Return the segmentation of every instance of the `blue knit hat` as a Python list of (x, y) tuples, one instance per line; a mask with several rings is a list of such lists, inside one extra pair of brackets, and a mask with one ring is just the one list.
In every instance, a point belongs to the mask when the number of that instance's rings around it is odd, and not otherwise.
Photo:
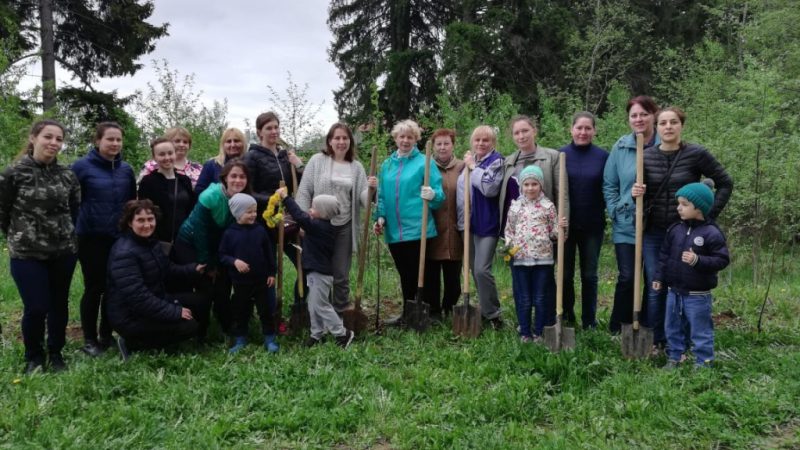
[(533, 178), (537, 180), (540, 185), (543, 185), (544, 177), (541, 168), (536, 165), (529, 165), (522, 170), (519, 177), (519, 183), (520, 185), (524, 184), (525, 180), (529, 178)]
[(679, 189), (676, 194), (676, 198), (683, 197), (690, 202), (703, 213), (703, 217), (707, 219), (714, 202), (714, 193), (705, 183), (697, 182), (688, 184)]

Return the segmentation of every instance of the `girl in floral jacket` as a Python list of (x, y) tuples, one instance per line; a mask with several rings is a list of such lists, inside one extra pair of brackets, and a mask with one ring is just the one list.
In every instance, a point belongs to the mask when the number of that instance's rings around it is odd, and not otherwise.
[[(513, 291), (521, 341), (525, 343), (539, 340), (553, 306), (547, 304), (547, 290), (548, 280), (552, 279), (554, 258), (553, 240), (557, 239), (557, 213), (554, 203), (543, 194), (542, 186), (544, 177), (541, 169), (535, 165), (529, 165), (521, 172), (519, 181), (523, 195), (511, 203), (505, 230), (505, 242), (514, 258), (511, 263)], [(531, 330), (531, 310), (535, 308), (535, 322)], [(566, 226), (566, 219), (562, 219), (562, 226)]]

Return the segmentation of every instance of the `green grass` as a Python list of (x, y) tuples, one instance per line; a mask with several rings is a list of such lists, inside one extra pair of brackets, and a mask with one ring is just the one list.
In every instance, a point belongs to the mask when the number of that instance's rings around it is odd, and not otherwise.
[[(281, 354), (269, 355), (255, 344), (236, 356), (229, 357), (220, 341), (199, 352), (187, 351), (176, 354), (139, 353), (123, 365), (115, 351), (93, 360), (78, 352), (81, 342), (70, 340), (65, 353), (71, 368), (67, 373), (21, 376), (22, 363), (18, 321), (21, 306), (4, 257), (0, 263), (0, 321), (4, 324), (0, 366), (0, 448), (410, 448), (767, 448), (800, 446), (799, 420), (800, 368), (800, 288), (792, 275), (798, 273), (798, 263), (790, 262), (774, 279), (762, 335), (754, 330), (765, 287), (751, 285), (745, 261), (738, 261), (730, 284), (725, 274), (715, 294), (715, 313), (727, 312), (717, 331), (717, 363), (714, 369), (694, 373), (689, 366), (671, 374), (658, 369), (665, 360), (624, 361), (618, 343), (603, 331), (579, 332), (576, 351), (553, 355), (541, 346), (521, 346), (511, 325), (501, 332), (486, 331), (478, 340), (459, 340), (443, 325), (424, 335), (393, 330), (360, 338), (345, 353), (331, 343), (304, 350), (299, 338), (283, 338)], [(606, 326), (616, 267), (608, 245), (601, 261), (601, 325)], [(399, 299), (398, 281), (387, 258), (382, 264), (382, 297)], [(496, 270), (507, 319), (513, 318), (508, 269), (498, 264)], [(375, 264), (367, 271), (366, 309), (373, 310)], [(76, 324), (81, 277), (77, 274), (71, 298), (72, 324)]]

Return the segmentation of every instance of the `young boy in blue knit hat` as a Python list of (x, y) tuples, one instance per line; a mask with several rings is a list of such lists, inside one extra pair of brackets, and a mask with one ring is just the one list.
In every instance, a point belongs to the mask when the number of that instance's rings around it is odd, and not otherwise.
[(670, 370), (676, 368), (687, 350), (686, 343), (691, 340), (692, 350), (696, 358), (695, 367), (709, 367), (714, 358), (714, 342), (711, 289), (717, 286), (717, 273), (729, 264), (729, 254), (724, 235), (714, 223), (706, 220), (714, 202), (714, 193), (705, 183), (692, 183), (684, 186), (676, 192), (678, 203), (677, 208), (681, 221), (672, 225), (668, 230), (661, 251), (659, 265), (654, 276), (653, 289), (668, 288), (665, 328), (668, 348), (668, 360), (664, 368)]

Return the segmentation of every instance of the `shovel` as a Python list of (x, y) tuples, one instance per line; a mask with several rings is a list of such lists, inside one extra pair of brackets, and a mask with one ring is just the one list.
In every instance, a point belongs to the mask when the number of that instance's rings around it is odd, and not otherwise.
[[(299, 336), (305, 330), (310, 328), (310, 317), (304, 293), (304, 279), (302, 265), (302, 250), (300, 246), (300, 237), (298, 232), (295, 242), (296, 250), (298, 297), (292, 304), (289, 326), (292, 335)], [(294, 165), (291, 165), (291, 170), (293, 186), (293, 195), (296, 195), (298, 187), (296, 170)]]
[[(282, 321), (283, 297), (283, 275), (284, 229), (284, 224), (283, 220), (279, 220), (277, 226), (278, 241), (277, 244), (277, 270), (276, 293), (276, 309), (274, 313), (275, 332), (279, 334)], [(279, 188), (285, 187), (285, 183), (282, 179), (279, 184)]]
[(471, 238), (470, 233), (470, 198), (471, 188), (469, 167), (465, 166), (464, 172), (464, 245), (462, 269), (463, 273), (462, 295), (464, 304), (460, 305), (456, 305), (453, 310), (453, 320), (452, 324), (454, 335), (475, 338), (479, 336), (481, 331), (481, 314), (479, 308), (470, 304), (470, 267), (469, 263), (470, 253), (470, 242)]
[[(649, 357), (653, 343), (653, 333), (652, 329), (641, 326), (639, 320), (641, 309), (641, 300), (642, 290), (641, 283), (642, 255), (644, 200), (643, 196), (638, 196), (636, 200), (635, 238), (634, 282), (633, 297), (634, 295), (632, 324), (622, 324), (621, 330), (622, 334), (621, 347), (623, 356), (630, 359), (637, 359)], [(637, 134), (636, 139), (636, 180), (637, 184), (643, 183), (644, 168), (643, 159), (643, 134)]]
[[(418, 275), (418, 289), (414, 300), (407, 299), (404, 310), (406, 326), (419, 332), (424, 332), (430, 327), (429, 311), (429, 305), (423, 301), (424, 274), (426, 250), (428, 215), (428, 201), (423, 198), (422, 215)], [(424, 179), (423, 186), (429, 186), (430, 172), (431, 146), (431, 141), (429, 140), (426, 145)]]
[[(574, 349), (576, 344), (575, 333), (575, 329), (571, 327), (562, 327), (563, 310), (564, 246), (565, 237), (564, 233), (564, 229), (559, 223), (558, 230), (557, 259), (556, 292), (556, 321), (555, 326), (544, 327), (544, 342), (546, 347), (552, 352), (558, 352), (562, 350)], [(563, 207), (566, 201), (566, 153), (559, 153), (559, 179), (558, 212), (557, 216), (559, 221), (562, 215)]]
[[(375, 192), (375, 188), (369, 186), (368, 191), (367, 202), (361, 240), (358, 251), (358, 261), (357, 283), (354, 306), (353, 308), (343, 312), (343, 320), (345, 328), (361, 334), (366, 328), (368, 319), (361, 306), (363, 292), (365, 265), (365, 259), (368, 251), (372, 201)], [(370, 164), (370, 176), (374, 176), (376, 172), (377, 156), (377, 148), (373, 147)]]
[(376, 244), (376, 304), (375, 327), (375, 334), (381, 335), (382, 331), (382, 324), (380, 319), (380, 315), (381, 303), (382, 302), (380, 286), (381, 284), (381, 256), (380, 249), (383, 244), (379, 240)]

